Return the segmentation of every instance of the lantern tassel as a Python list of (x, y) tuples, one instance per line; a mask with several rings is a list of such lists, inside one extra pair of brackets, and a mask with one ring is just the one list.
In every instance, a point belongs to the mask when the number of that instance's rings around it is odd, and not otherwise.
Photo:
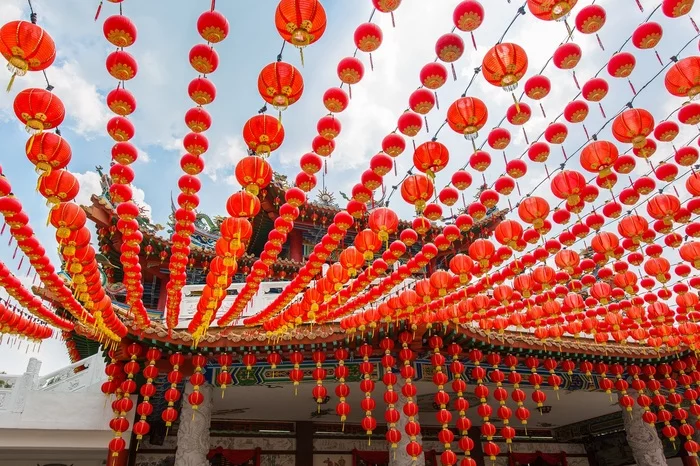
[(634, 95), (636, 96), (637, 94), (636, 90), (634, 86), (631, 81), (631, 80), (628, 79), (628, 82), (631, 89)]
[(303, 68), (304, 66), (304, 59), (303, 48), (300, 47), (299, 50), (300, 50), (300, 54), (301, 64)]
[(374, 71), (373, 60), (371, 51), (369, 54), (370, 66), (371, 70)]
[(214, 11), (215, 9), (216, 4), (216, 0), (211, 0), (211, 11)]
[(451, 63), (451, 69), (454, 81), (457, 81), (457, 77), (456, 72), (454, 65), (454, 63)]
[(605, 49), (603, 44), (598, 34), (596, 32), (596, 37), (599, 45), (601, 49), (602, 50), (604, 51)]
[(24, 258), (24, 256), (22, 256), (20, 260), (18, 265), (17, 270), (19, 272), (23, 264)]
[(658, 61), (659, 61), (660, 65), (664, 66), (663, 65), (663, 62), (660, 56), (659, 55), (658, 51), (655, 48), (654, 51)]
[(96, 11), (95, 17), (94, 20), (97, 21), (101, 12), (102, 7), (103, 3), (101, 0)]
[(516, 112), (520, 113), (520, 107), (519, 102), (514, 92), (511, 92), (512, 97), (515, 105), (516, 107)]
[(13, 73), (9, 82), (7, 86), (6, 90), (8, 93), (10, 92), (15, 80), (16, 76), (17, 76), (16, 73)]
[(695, 22), (692, 17), (689, 17), (690, 20), (696, 32), (696, 33), (700, 33), (700, 30)]
[(393, 27), (395, 27), (395, 20), (393, 11), (389, 14), (391, 14), (392, 26)]
[(606, 115), (601, 103), (599, 101), (599, 107), (602, 114), (603, 118), (606, 118)]
[(644, 10), (643, 6), (642, 5), (640, 0), (636, 0), (636, 3), (641, 12), (645, 11)]
[(429, 133), (429, 128), (428, 123), (427, 116), (424, 116), (424, 120), (426, 128), (426, 132)]
[(544, 109), (542, 103), (539, 103), (539, 104), (543, 117), (546, 118), (546, 114)]
[(352, 86), (350, 85), (348, 85), (349, 94), (349, 98), (352, 99)]
[(394, 171), (395, 176), (397, 176), (397, 166), (395, 158), (393, 161)]
[(477, 46), (474, 34), (472, 33), (474, 32), (470, 32), (471, 37), (474, 49), (477, 50)]
[(440, 106), (439, 108), (439, 102), (437, 93), (435, 90), (434, 94), (436, 102), (436, 107), (439, 111)]

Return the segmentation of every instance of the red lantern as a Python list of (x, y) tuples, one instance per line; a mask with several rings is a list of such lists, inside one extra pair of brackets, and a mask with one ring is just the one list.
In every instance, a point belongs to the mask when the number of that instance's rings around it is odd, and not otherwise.
[(445, 167), (449, 161), (449, 151), (445, 145), (436, 141), (428, 141), (418, 146), (415, 151), (413, 157), (414, 166), (420, 171), (427, 174), (429, 178), (434, 179), (435, 175)]
[[(340, 88), (334, 87), (328, 89), (323, 96), (323, 102), (325, 107), (331, 112), (336, 113), (341, 112), (347, 107), (349, 103), (349, 99), (347, 93)], [(329, 155), (327, 154), (319, 154), (322, 155)]]
[(418, 114), (408, 111), (406, 111), (399, 117), (397, 125), (398, 128), (401, 133), (409, 137), (415, 137), (419, 132), (422, 128), (423, 120)]
[(524, 49), (518, 45), (513, 43), (500, 43), (488, 50), (483, 59), (482, 66), (482, 72), (487, 81), (494, 86), (500, 87), (509, 92), (514, 91), (517, 87), (519, 81), (527, 71), (528, 61), (526, 53)]
[(576, 44), (571, 41), (560, 46), (555, 50), (552, 61), (557, 68), (566, 70), (575, 68), (581, 59), (582, 53), (581, 48)]
[(284, 140), (285, 133), (283, 127), (277, 118), (264, 114), (260, 114), (253, 117), (247, 121), (243, 129), (243, 137), (247, 147), (257, 154), (267, 156), (273, 151), (278, 149)]
[(700, 91), (700, 57), (692, 56), (680, 60), (672, 65), (667, 72), (665, 78), (665, 86), (669, 93), (675, 96), (682, 97), (686, 97), (692, 101)]
[(369, 53), (377, 50), (381, 44), (383, 39), (383, 34), (381, 28), (377, 25), (373, 23), (363, 23), (358, 26), (354, 34), (354, 40), (358, 49), (364, 52)]
[(65, 109), (63, 104), (57, 96), (45, 90), (36, 88), (31, 88), (20, 91), (15, 98), (13, 106), (17, 118), (24, 124), (27, 131), (34, 134), (58, 127), (63, 122), (65, 115)]
[(447, 80), (447, 69), (441, 63), (431, 62), (424, 66), (421, 70), (419, 75), (422, 85), (431, 90), (435, 90), (441, 87)]
[(484, 18), (484, 8), (477, 0), (464, 0), (456, 6), (453, 15), (453, 22), (456, 28), (465, 32), (470, 32), (474, 48), (476, 51), (476, 42), (473, 33), (482, 23)]
[(229, 32), (229, 24), (225, 16), (220, 12), (212, 10), (213, 11), (206, 11), (199, 16), (197, 23), (197, 29), (201, 37), (206, 41), (214, 44), (223, 41), (227, 36)]
[(236, 178), (243, 188), (247, 191), (256, 196), (259, 194), (260, 190), (268, 186), (272, 178), (272, 169), (269, 163), (263, 158), (255, 156), (247, 156), (242, 159), (236, 164), (235, 173)]
[(8, 62), (8, 68), (13, 74), (7, 89), (11, 89), (15, 76), (23, 76), (29, 71), (41, 71), (46, 69), (55, 61), (56, 51), (53, 39), (40, 27), (27, 21), (12, 21), (3, 25), (0, 29), (0, 53)]
[(488, 118), (488, 111), (484, 102), (477, 98), (473, 97), (463, 97), (454, 102), (449, 108), (447, 114), (448, 123), (451, 129), (456, 132), (464, 135), (465, 139), (474, 140), (478, 135), (478, 130), (484, 126)]
[(568, 16), (578, 0), (561, 0), (557, 1), (547, 0), (528, 0), (527, 2), (528, 8), (532, 14), (540, 20), (549, 21), (562, 21)]
[(302, 76), (298, 69), (287, 63), (279, 61), (267, 65), (262, 69), (258, 78), (258, 90), (263, 99), (281, 111), (298, 101), (302, 94), (304, 89), (304, 84)]
[(646, 143), (646, 137), (654, 130), (654, 119), (649, 111), (642, 109), (628, 109), (616, 117), (612, 126), (612, 131), (613, 135), (619, 142), (626, 143), (630, 143), (636, 148), (642, 148)]
[(280, 35), (286, 41), (301, 49), (317, 41), (324, 33), (327, 23), (325, 11), (321, 3), (317, 0), (281, 0), (275, 12), (275, 24)]
[(134, 57), (128, 53), (122, 50), (118, 50), (109, 54), (106, 60), (106, 67), (111, 76), (120, 81), (127, 81), (133, 79), (136, 75), (138, 71), (138, 66)]

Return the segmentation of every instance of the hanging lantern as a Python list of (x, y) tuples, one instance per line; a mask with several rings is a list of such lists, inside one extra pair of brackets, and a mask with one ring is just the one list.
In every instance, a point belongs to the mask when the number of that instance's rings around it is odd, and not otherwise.
[(281, 35), (283, 39), (300, 49), (302, 67), (304, 62), (303, 52), (303, 48), (319, 40), (325, 31), (327, 23), (325, 10), (322, 5), (318, 0), (281, 0), (277, 7), (275, 14), (275, 24), (279, 34)]
[(32, 164), (35, 165), (37, 173), (44, 175), (50, 173), (52, 170), (65, 168), (70, 161), (72, 156), (72, 152), (68, 143), (60, 136), (51, 132), (45, 132), (28, 141), (25, 148), (27, 157)]
[(216, 96), (216, 88), (211, 81), (203, 77), (199, 77), (192, 80), (188, 86), (188, 94), (193, 101), (198, 105), (207, 105), (213, 102)]
[(15, 98), (13, 106), (17, 118), (25, 125), (25, 129), (32, 134), (37, 134), (49, 129), (53, 129), (57, 127), (63, 122), (65, 115), (65, 109), (63, 104), (59, 98), (50, 92), (42, 89), (34, 88), (21, 90)]
[(111, 111), (118, 115), (125, 117), (133, 113), (136, 109), (136, 101), (132, 93), (121, 87), (119, 87), (109, 92), (106, 99), (107, 104)]
[[(516, 89), (520, 80), (527, 71), (528, 63), (527, 55), (524, 49), (518, 45), (513, 43), (500, 43), (488, 50), (482, 61), (482, 72), (486, 80), (491, 84), (511, 93)], [(512, 94), (516, 107), (518, 107), (518, 102), (514, 93)]]
[(406, 111), (399, 117), (397, 125), (398, 128), (401, 133), (409, 137), (415, 137), (419, 132), (422, 128), (423, 120), (420, 116), (410, 111)]
[(136, 75), (138, 71), (138, 66), (134, 57), (128, 53), (122, 50), (118, 50), (109, 54), (106, 60), (106, 66), (110, 75), (119, 81), (127, 81), (133, 79)]
[(601, 103), (602, 99), (605, 98), (608, 93), (609, 89), (608, 83), (602, 78), (592, 78), (583, 85), (582, 90), (582, 95), (584, 99), (590, 102), (597, 102), (604, 118), (607, 117), (606, 116)]
[(461, 58), (464, 52), (464, 43), (459, 35), (452, 33), (442, 35), (437, 41), (435, 48), (436, 54), (440, 60), (450, 63), (454, 81), (457, 79), (456, 72), (454, 66), (454, 62)]
[(54, 62), (56, 55), (56, 48), (53, 39), (40, 27), (27, 21), (12, 21), (3, 25), (0, 29), (0, 54), (8, 61), (7, 68), (13, 73), (6, 90), (10, 90), (16, 76), (23, 76), (30, 71), (42, 71), (48, 68)]
[(436, 174), (448, 165), (449, 159), (449, 151), (445, 145), (437, 141), (428, 141), (418, 146), (414, 152), (413, 159), (414, 166), (420, 171), (427, 174), (430, 179), (434, 179)]
[(484, 17), (484, 8), (477, 0), (464, 0), (457, 5), (453, 13), (453, 22), (456, 28), (462, 31), (470, 33), (475, 51), (477, 47), (473, 31), (475, 30), (482, 24)]
[(636, 148), (642, 148), (646, 143), (646, 137), (654, 130), (654, 119), (649, 111), (642, 109), (628, 109), (616, 117), (613, 122), (612, 129), (613, 136), (621, 143), (630, 143)]
[(575, 68), (581, 59), (582, 53), (581, 48), (576, 44), (572, 42), (568, 42), (559, 46), (555, 51), (553, 55), (552, 61), (557, 68), (567, 70)]
[(298, 69), (288, 63), (277, 61), (265, 66), (261, 71), (258, 78), (258, 90), (262, 98), (277, 109), (282, 111), (299, 100), (304, 90), (304, 84), (302, 76)]
[[(647, 21), (636, 28), (632, 35), (632, 42), (635, 47), (642, 50), (655, 48), (660, 41), (663, 35), (663, 27), (658, 23), (650, 21)], [(660, 64), (664, 65), (657, 51), (654, 52)]]
[(601, 40), (597, 33), (601, 30), (605, 23), (606, 19), (606, 10), (600, 5), (593, 4), (583, 7), (576, 16), (575, 25), (577, 30), (582, 33), (587, 34), (595, 34), (600, 47), (604, 50), (604, 48)]
[(447, 80), (447, 69), (440, 63), (432, 62), (424, 65), (419, 74), (421, 84), (427, 88), (433, 90), (440, 88)]
[(672, 65), (666, 74), (664, 82), (666, 88), (670, 94), (679, 97), (686, 97), (692, 101), (700, 92), (700, 57), (692, 56), (680, 60)]
[(229, 30), (229, 23), (225, 16), (221, 13), (212, 9), (211, 11), (206, 11), (200, 15), (197, 21), (197, 29), (201, 37), (207, 42), (215, 44), (221, 42), (228, 36)]
[(564, 21), (568, 16), (578, 0), (561, 0), (557, 1), (547, 0), (528, 0), (527, 3), (528, 8), (532, 14), (540, 20), (549, 21)]
[[(488, 118), (488, 111), (484, 102), (477, 98), (473, 97), (463, 97), (454, 102), (449, 108), (447, 114), (448, 123), (451, 129), (456, 132), (464, 135), (466, 139), (474, 141), (478, 136), (478, 130), (484, 126)], [(476, 150), (474, 142), (474, 150)]]
[(349, 98), (346, 92), (340, 88), (334, 87), (328, 89), (323, 96), (323, 101), (324, 105), (328, 111), (333, 113), (337, 113), (341, 112), (346, 109), (349, 103)]
[(358, 49), (366, 53), (370, 53), (376, 51), (381, 45), (383, 38), (383, 34), (381, 28), (377, 25), (373, 23), (362, 23), (356, 29), (354, 35), (354, 41)]
[(423, 175), (411, 175), (402, 182), (401, 189), (401, 194), (404, 200), (416, 207), (416, 212), (420, 214), (423, 210), (427, 201), (433, 196), (434, 190), (433, 184), (427, 176)]
[(425, 88), (420, 88), (411, 93), (409, 100), (409, 106), (411, 110), (419, 114), (424, 115), (430, 112), (435, 105), (436, 101), (434, 94)]
[(264, 156), (269, 156), (271, 152), (278, 149), (284, 140), (285, 133), (283, 127), (277, 118), (264, 114), (259, 114), (249, 119), (246, 123), (243, 129), (243, 138), (248, 148), (257, 154)]
[(340, 60), (337, 67), (337, 73), (339, 78), (343, 83), (348, 85), (350, 98), (352, 98), (352, 85), (359, 83), (364, 75), (364, 66), (360, 60), (354, 57), (347, 57)]
[(667, 17), (672, 18), (676, 18), (688, 14), (691, 10), (693, 6), (695, 0), (663, 0), (661, 7), (662, 11)]
[(237, 180), (247, 191), (256, 196), (259, 194), (260, 190), (268, 186), (272, 179), (272, 169), (269, 163), (263, 158), (255, 156), (247, 156), (242, 159), (236, 164), (235, 175)]

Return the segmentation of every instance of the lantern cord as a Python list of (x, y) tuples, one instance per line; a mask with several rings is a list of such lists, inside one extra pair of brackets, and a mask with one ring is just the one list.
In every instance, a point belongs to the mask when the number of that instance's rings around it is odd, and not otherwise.
[(282, 61), (284, 49), (285, 49), (286, 41), (284, 40), (283, 39), (281, 48), (276, 58), (277, 63), (278, 62)]
[(519, 16), (524, 15), (526, 14), (525, 7), (527, 4), (527, 2), (524, 2), (521, 7), (519, 7), (515, 16), (511, 21), (500, 38), (496, 44), (497, 45), (501, 43), (510, 29), (518, 18)]

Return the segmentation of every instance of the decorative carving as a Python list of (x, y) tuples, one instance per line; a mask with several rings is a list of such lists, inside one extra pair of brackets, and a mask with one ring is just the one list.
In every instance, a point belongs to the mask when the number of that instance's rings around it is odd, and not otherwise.
[[(666, 466), (667, 464), (662, 443), (658, 436), (657, 431), (642, 420), (643, 409), (635, 404), (631, 413), (622, 412), (625, 428), (627, 441), (632, 450), (634, 458), (638, 466)], [(629, 390), (629, 395), (636, 399), (638, 393), (633, 390)]]
[(295, 455), (261, 455), (261, 466), (295, 466)]
[(209, 462), (206, 457), (210, 449), (210, 430), (211, 414), (213, 403), (213, 388), (209, 383), (199, 387), (200, 391), (204, 396), (204, 402), (194, 411), (188, 401), (188, 396), (193, 390), (192, 384), (187, 383), (183, 397), (182, 409), (177, 437), (177, 448), (174, 466), (209, 466)]

